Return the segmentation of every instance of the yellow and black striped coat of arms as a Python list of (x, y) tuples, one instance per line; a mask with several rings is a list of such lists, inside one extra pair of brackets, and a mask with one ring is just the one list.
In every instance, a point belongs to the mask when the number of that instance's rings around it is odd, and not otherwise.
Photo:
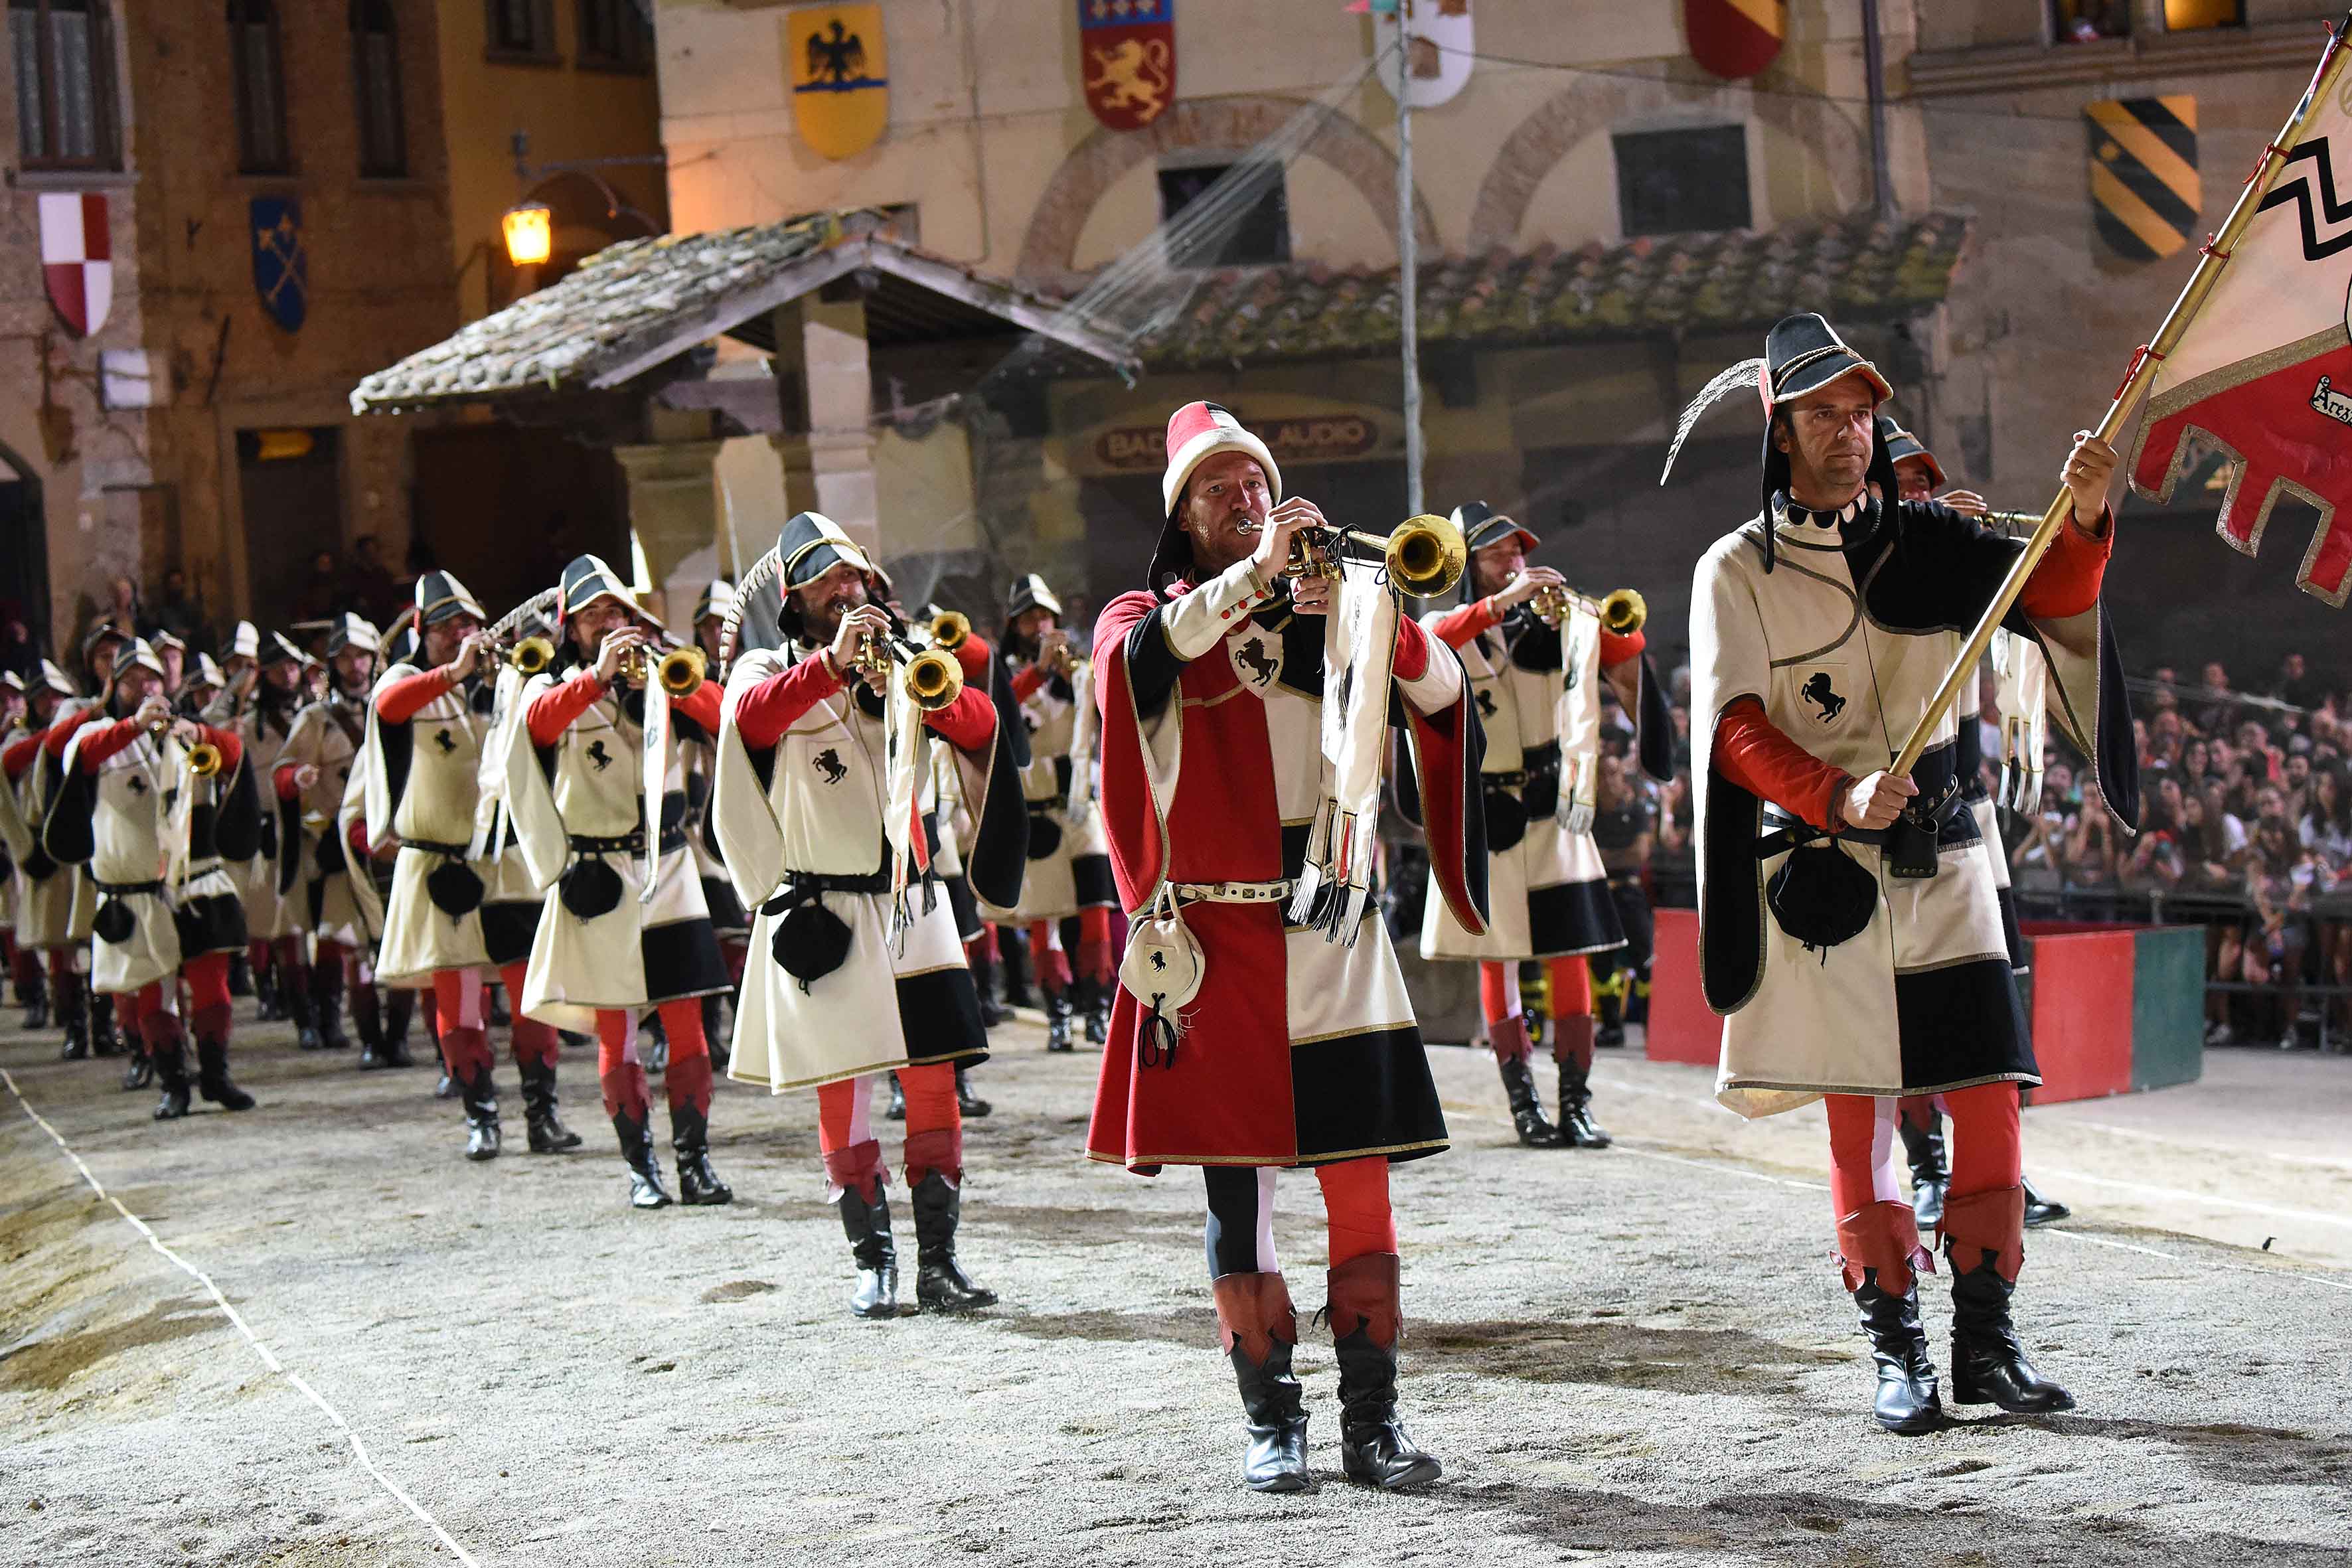
[(2176, 95), (2155, 98), (2100, 100), (2084, 107), (2089, 143), (2089, 179), (2097, 234), (2107, 248), (2130, 260), (2167, 258), (2194, 242), (2201, 209), (2201, 186), (2198, 166), (2196, 102), (2192, 96)]

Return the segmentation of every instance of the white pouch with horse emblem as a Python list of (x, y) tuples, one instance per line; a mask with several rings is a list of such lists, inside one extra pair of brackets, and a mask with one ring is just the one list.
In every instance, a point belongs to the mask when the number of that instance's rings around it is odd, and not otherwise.
[(1142, 1024), (1140, 1047), (1145, 1065), (1172, 1065), (1177, 1044), (1176, 1015), (1197, 996), (1204, 978), (1204, 957), (1182, 920), (1173, 891), (1165, 883), (1152, 904), (1133, 919), (1119, 972), (1120, 984), (1141, 1005), (1147, 1015)]

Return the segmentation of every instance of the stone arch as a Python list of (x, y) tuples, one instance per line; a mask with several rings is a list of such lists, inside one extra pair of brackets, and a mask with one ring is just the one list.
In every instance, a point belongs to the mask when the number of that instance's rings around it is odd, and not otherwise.
[(47, 489), (40, 469), (24, 458), (13, 446), (0, 440), (0, 468), (12, 477), (0, 477), (0, 597), (17, 597), (20, 616), (37, 644), (65, 647), (76, 627), (52, 627), (53, 601), (47, 542)]
[[(1237, 154), (1276, 134), (1311, 102), (1281, 97), (1244, 95), (1180, 102), (1143, 131), (1119, 133), (1099, 127), (1066, 156), (1049, 181), (1031, 217), (1017, 264), (1018, 278), (1038, 279), (1070, 271), (1083, 228), (1098, 202), (1118, 180), (1142, 161), (1175, 151), (1227, 150)], [(1328, 114), (1301, 151), (1339, 173), (1382, 216), (1394, 212), (1398, 164), (1394, 153), (1354, 120), (1337, 111)], [(1441, 244), (1428, 205), (1415, 191), (1415, 227), (1421, 246), (1434, 254)]]
[[(1579, 141), (1635, 113), (1667, 108), (1722, 108), (1720, 85), (1604, 78), (1564, 89), (1525, 117), (1504, 142), (1481, 184), (1469, 227), (1466, 245), (1472, 255), (1515, 247), (1538, 187)], [(1832, 146), (1835, 155), (1828, 158), (1833, 193), (1844, 200), (1837, 176), (1840, 169), (1867, 170), (1870, 160), (1860, 126), (1825, 100), (1807, 100), (1767, 92), (1751, 95), (1745, 105), (1748, 115), (1808, 145)]]

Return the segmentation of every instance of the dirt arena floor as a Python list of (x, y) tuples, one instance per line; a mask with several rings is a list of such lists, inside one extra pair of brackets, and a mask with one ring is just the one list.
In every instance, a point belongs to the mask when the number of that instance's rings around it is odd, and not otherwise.
[[(568, 1052), (562, 1072), (583, 1153), (463, 1163), (457, 1109), (431, 1100), (429, 1071), (360, 1075), (350, 1055), (297, 1053), (286, 1026), (242, 1027), (238, 1074), (263, 1108), (156, 1126), (110, 1062), (58, 1063), (54, 1037), (0, 1037), (0, 1563), (36, 1564), (482, 1564), (1503, 1563), (2344, 1566), (2352, 1543), (2352, 1059), (2216, 1051), (2199, 1087), (2028, 1112), (2028, 1167), (2077, 1217), (2030, 1237), (2020, 1320), (2042, 1369), (2074, 1389), (2078, 1411), (2041, 1420), (1966, 1412), (1939, 1434), (1897, 1439), (1870, 1422), (1871, 1371), (1832, 1268), (1819, 1110), (1747, 1125), (1713, 1107), (1705, 1073), (1607, 1052), (1595, 1077), (1612, 1152), (1522, 1152), (1512, 1141), (1491, 1065), (1460, 1048), (1433, 1052), (1455, 1147), (1397, 1172), (1409, 1323), (1403, 1390), (1411, 1428), (1448, 1467), (1444, 1482), (1412, 1497), (1370, 1496), (1340, 1479), (1328, 1336), (1309, 1328), (1301, 1352), (1320, 1489), (1273, 1500), (1238, 1487), (1239, 1406), (1214, 1341), (1192, 1173), (1145, 1182), (1078, 1157), (1096, 1056), (1046, 1057), (1034, 1020), (1006, 1026), (977, 1081), (996, 1110), (969, 1130), (964, 1260), (1005, 1302), (977, 1319), (850, 1320), (846, 1250), (814, 1159), (814, 1099), (720, 1089), (714, 1158), (740, 1196), (731, 1208), (630, 1213), (586, 1056)], [(1322, 1300), (1319, 1205), (1291, 1178), (1278, 1230), (1302, 1313)], [(1924, 1286), (1938, 1361), (1947, 1359), (1948, 1300), (1940, 1279)]]

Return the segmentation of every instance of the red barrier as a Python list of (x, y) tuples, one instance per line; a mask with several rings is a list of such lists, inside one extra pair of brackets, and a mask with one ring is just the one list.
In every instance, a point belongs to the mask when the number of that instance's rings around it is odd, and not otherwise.
[(1646, 1053), (1649, 1059), (1714, 1067), (1718, 1063), (1722, 1021), (1705, 1004), (1698, 969), (1698, 915), (1694, 909), (1659, 909), (1654, 913), (1655, 934)]
[(2136, 931), (2111, 928), (2104, 932), (2080, 930), (2032, 935), (2032, 1037), (2044, 1084), (2033, 1093), (2037, 1104), (2129, 1092), (2132, 1086)]

